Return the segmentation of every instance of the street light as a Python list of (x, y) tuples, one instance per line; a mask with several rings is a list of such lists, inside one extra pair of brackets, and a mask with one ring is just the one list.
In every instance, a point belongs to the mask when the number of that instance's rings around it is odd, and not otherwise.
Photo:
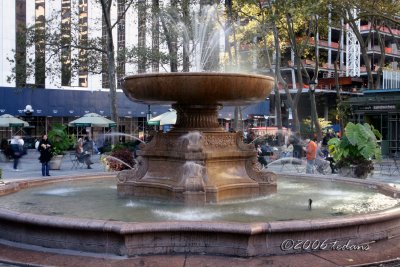
[[(313, 80), (309, 82), (309, 88), (311, 95), (311, 99), (314, 99), (315, 88), (317, 83), (316, 84), (316, 80)], [(314, 116), (313, 110), (313, 106), (311, 106), (311, 131), (313, 135), (314, 129), (314, 123), (316, 118)], [(311, 104), (313, 103), (313, 100), (310, 101), (312, 101)]]
[(32, 115), (32, 114), (34, 111), (31, 105), (26, 105), (25, 109), (23, 110), (26, 116), (28, 116)]
[(309, 84), (309, 88), (311, 93), (314, 93), (315, 91), (315, 90), (317, 83), (316, 81), (310, 81)]

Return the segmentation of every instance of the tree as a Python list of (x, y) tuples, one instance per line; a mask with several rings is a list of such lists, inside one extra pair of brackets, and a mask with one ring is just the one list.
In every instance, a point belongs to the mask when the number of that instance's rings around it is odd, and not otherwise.
[(162, 13), (161, 17), (161, 22), (165, 38), (169, 53), (170, 63), (170, 72), (178, 72), (178, 27), (175, 25), (178, 21), (178, 12), (176, 8), (177, 4), (178, 4), (177, 0), (172, 0), (169, 8)]
[[(67, 83), (69, 79), (68, 75), (73, 69), (77, 69), (83, 65), (86, 72), (96, 73), (107, 72), (110, 94), (110, 101), (111, 119), (118, 123), (117, 105), (116, 100), (117, 79), (116, 62), (116, 53), (113, 41), (113, 30), (123, 20), (128, 9), (133, 6), (134, 0), (99, 0), (98, 4), (102, 11), (103, 24), (99, 20), (98, 24), (103, 26), (104, 40), (102, 37), (82, 39), (83, 33), (87, 28), (82, 21), (71, 21), (71, 24), (61, 24), (60, 31), (52, 31), (61, 14), (55, 12), (52, 17), (46, 20), (43, 18), (35, 25), (29, 25), (24, 32), (25, 43), (27, 47), (34, 46), (42, 53), (46, 53), (46, 57), (41, 60), (32, 60), (29, 55), (26, 64), (26, 68), (24, 72), (15, 70), (9, 79), (21, 79), (16, 75), (26, 75), (25, 80), (27, 76), (40, 73), (48, 75), (59, 75), (61, 72), (62, 79), (62, 83)], [(122, 11), (114, 22), (111, 18), (111, 9), (113, 5), (118, 5), (122, 6)], [(101, 64), (97, 61), (105, 54), (107, 61), (107, 68), (103, 70)], [(37, 86), (44, 86), (44, 81), (45, 77), (35, 75)], [(70, 57), (71, 49), (78, 49), (81, 57)], [(50, 64), (46, 60), (53, 59), (56, 64)], [(44, 67), (46, 71), (37, 71)], [(68, 61), (69, 66), (62, 64)], [(15, 56), (18, 57), (18, 52)]]

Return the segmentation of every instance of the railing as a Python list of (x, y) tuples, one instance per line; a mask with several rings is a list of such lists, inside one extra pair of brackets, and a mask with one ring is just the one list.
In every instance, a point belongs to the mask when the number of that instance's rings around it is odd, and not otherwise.
[[(389, 27), (378, 27), (377, 29), (379, 32), (391, 34), (395, 35), (400, 36), (400, 30), (388, 28)], [(364, 31), (368, 30), (368, 32), (371, 28), (371, 25), (367, 24), (369, 25), (364, 25), (360, 26), (360, 31)]]

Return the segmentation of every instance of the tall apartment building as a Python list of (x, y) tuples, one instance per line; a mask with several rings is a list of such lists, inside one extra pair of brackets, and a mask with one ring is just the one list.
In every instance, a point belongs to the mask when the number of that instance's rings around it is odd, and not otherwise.
[[(104, 53), (93, 59), (99, 68), (97, 73), (90, 72), (88, 58), (89, 51), (78, 48), (87, 44), (91, 39), (104, 37), (106, 33), (105, 22), (99, 0), (8, 0), (0, 2), (0, 45), (2, 56), (0, 60), (0, 114), (10, 114), (25, 117), (33, 127), (24, 131), (29, 135), (40, 135), (53, 123), (66, 123), (86, 113), (93, 112), (110, 117), (110, 108), (108, 99), (108, 76), (105, 72), (108, 62)], [(150, 49), (155, 39), (161, 40), (165, 36), (157, 36), (152, 29), (151, 18), (148, 14), (146, 25), (140, 23), (145, 13), (138, 11), (137, 5), (146, 4), (150, 7), (152, 0), (133, 1), (133, 6), (126, 11), (122, 1), (116, 0), (111, 9), (111, 20), (115, 22), (120, 15), (126, 14), (113, 29), (115, 52), (122, 51), (127, 47), (145, 45)], [(149, 106), (130, 102), (121, 91), (117, 89), (120, 131), (136, 135), (145, 128), (145, 122), (149, 114), (156, 116), (168, 110), (169, 106)], [(117, 62), (118, 80), (127, 75), (148, 71), (163, 71), (162, 65), (152, 62), (147, 70), (140, 70), (137, 63), (125, 62), (122, 53), (116, 53)], [(61, 35), (62, 48), (54, 51), (44, 40), (46, 34)], [(246, 109), (244, 116), (251, 113), (269, 114), (269, 103), (267, 101)], [(35, 34), (36, 42), (32, 45), (26, 40), (31, 37), (26, 35), (24, 28), (32, 25), (36, 26)], [(225, 108), (220, 111), (221, 124), (224, 118), (230, 120), (234, 115), (233, 108)], [(33, 117), (26, 117), (24, 111), (26, 105), (30, 105), (34, 108)], [(139, 36), (139, 27), (148, 27), (145, 36)], [(159, 1), (161, 6), (169, 4), (169, 0)], [(160, 42), (160, 49), (167, 49), (165, 43)], [(15, 79), (8, 79), (14, 73), (16, 74)], [(7, 60), (14, 58), (14, 51), (16, 55), (16, 61)]]
[[(0, 114), (10, 114), (24, 117), (32, 126), (24, 130), (26, 135), (38, 136), (44, 133), (52, 123), (64, 123), (90, 112), (95, 112), (105, 116), (110, 116), (110, 108), (108, 99), (107, 76), (100, 73), (89, 73), (87, 67), (87, 50), (74, 48), (70, 45), (72, 41), (79, 45), (86, 45), (89, 36), (93, 38), (102, 36), (102, 12), (100, 4), (95, 0), (9, 0), (0, 2), (1, 17), (0, 46), (2, 56), (0, 60)], [(147, 114), (149, 110), (147, 105), (133, 104), (119, 91), (117, 95), (120, 131), (132, 133), (143, 131)], [(114, 42), (115, 49), (123, 49), (126, 44), (137, 44), (137, 15), (132, 8), (126, 15), (127, 20), (122, 20), (112, 33), (117, 37)], [(55, 51), (45, 43), (44, 36), (48, 34), (61, 34), (62, 49)], [(31, 46), (27, 39), (32, 37), (25, 34), (25, 27), (36, 26), (34, 33), (35, 42)], [(121, 13), (120, 1), (116, 1), (111, 12), (113, 20)], [(169, 107), (152, 107), (151, 112), (155, 115), (166, 111)], [(126, 64), (123, 68), (129, 73), (135, 73), (135, 64)], [(31, 105), (34, 110), (32, 116), (25, 116), (24, 110), (27, 105)], [(0, 133), (2, 137), (8, 137), (8, 130), (3, 129)], [(125, 27), (129, 27), (129, 33), (121, 37)], [(101, 66), (107, 62), (99, 59), (97, 63)], [(9, 79), (14, 72), (15, 79)], [(15, 61), (11, 61), (16, 53)]]
[[(366, 42), (368, 59), (371, 68), (375, 86), (375, 90), (368, 90), (368, 75), (364, 59), (361, 55), (359, 44), (351, 30), (344, 25), (345, 32), (334, 28), (328, 28), (327, 39), (320, 39), (318, 43), (320, 56), (320, 62), (316, 94), (319, 116), (329, 120), (330, 109), (336, 108), (336, 85), (334, 63), (337, 59), (338, 80), (342, 95), (352, 107), (353, 113), (350, 119), (354, 122), (366, 122), (371, 124), (382, 133), (383, 138), (382, 145), (382, 151), (384, 155), (392, 155), (400, 152), (400, 52), (398, 45), (400, 38), (400, 30), (396, 28), (391, 28), (385, 25), (375, 28), (367, 21), (361, 21), (359, 27), (360, 32)], [(282, 60), (282, 74), (294, 90), (298, 85), (293, 52), (288, 48)], [(312, 78), (315, 64), (314, 60), (304, 58), (303, 63)], [(302, 106), (299, 112), (305, 114), (310, 114), (309, 108)], [(308, 97), (308, 86), (306, 81), (304, 98), (306, 102)], [(315, 39), (310, 39), (310, 45), (315, 45)], [(287, 112), (283, 108), (284, 118), (288, 116)], [(378, 69), (382, 61), (384, 67)]]

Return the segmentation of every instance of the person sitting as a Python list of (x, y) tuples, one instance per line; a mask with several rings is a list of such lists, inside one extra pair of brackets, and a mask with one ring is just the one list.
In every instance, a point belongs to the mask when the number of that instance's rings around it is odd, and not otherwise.
[(93, 150), (93, 144), (92, 139), (91, 141), (87, 135), (84, 139), (83, 146), (83, 150), (89, 154), (92, 154)]
[(290, 143), (286, 144), (288, 145), (283, 145), (282, 148), (282, 152), (281, 156), (284, 157), (293, 157), (293, 151), (294, 149), (292, 144)]
[(268, 163), (264, 155), (263, 154), (262, 150), (260, 145), (257, 145), (256, 148), (258, 156), (257, 157), (258, 161), (262, 166), (262, 167), (266, 168), (268, 167)]
[(75, 148), (75, 152), (79, 162), (84, 162), (87, 166), (88, 169), (92, 169), (91, 165), (94, 163), (91, 160), (91, 156), (89, 152), (84, 150), (83, 146), (83, 142), (81, 138), (79, 138), (77, 144)]

